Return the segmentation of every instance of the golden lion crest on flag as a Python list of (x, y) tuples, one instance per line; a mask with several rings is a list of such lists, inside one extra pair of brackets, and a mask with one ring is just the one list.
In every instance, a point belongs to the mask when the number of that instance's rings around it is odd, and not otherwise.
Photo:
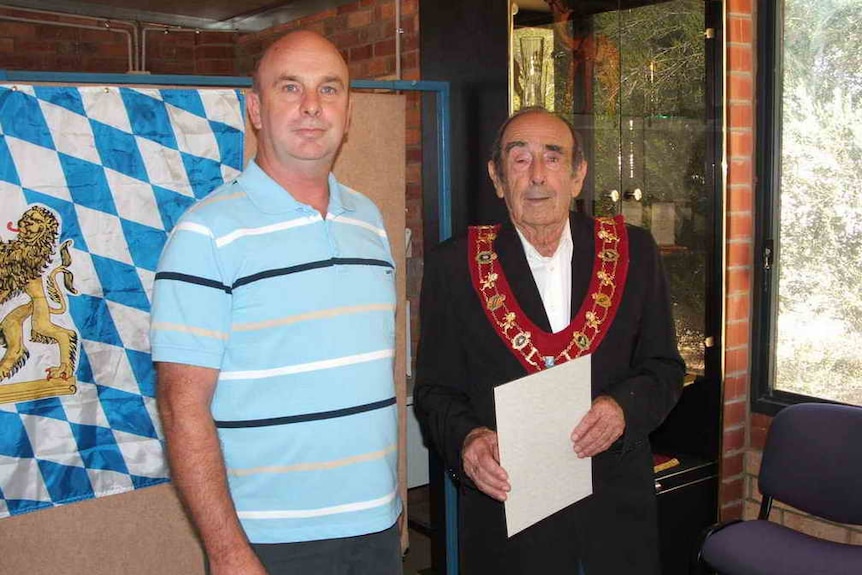
[[(17, 233), (17, 239), (6, 241), (0, 240), (0, 351), (5, 350), (0, 361), (0, 403), (9, 403), (75, 393), (76, 387), (75, 373), (78, 351), (78, 333), (52, 321), (52, 316), (67, 314), (67, 301), (57, 282), (57, 277), (61, 276), (65, 291), (74, 295), (78, 293), (73, 284), (73, 275), (69, 268), (71, 258), (69, 250), (73, 240), (67, 240), (59, 246), (60, 220), (54, 212), (42, 206), (32, 204), (21, 216), (15, 227), (9, 222), (7, 230)], [(30, 361), (29, 342), (57, 347), (58, 361), (45, 364), (45, 379), (11, 383), (5, 383)], [(59, 251), (59, 263), (55, 263), (55, 256)]]

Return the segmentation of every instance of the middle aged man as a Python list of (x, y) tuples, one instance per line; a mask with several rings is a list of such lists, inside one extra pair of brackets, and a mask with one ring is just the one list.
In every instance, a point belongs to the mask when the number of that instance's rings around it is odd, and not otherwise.
[(330, 172), (350, 119), (348, 69), (337, 48), (319, 35), (302, 31), (283, 36), (266, 51), (257, 69), (248, 102), (250, 119), (258, 133), (257, 155), (242, 174), (191, 209), (173, 231), (156, 276), (152, 318), (152, 353), (158, 369), (158, 398), (173, 481), (202, 539), (212, 575), (319, 574), (401, 574), (400, 542), (396, 522), (402, 507), (397, 492), (397, 416), (393, 378), (395, 290), (394, 267), (380, 214), (370, 200), (340, 184)]
[[(613, 219), (594, 219), (568, 211), (570, 202), (580, 191), (587, 170), (575, 131), (564, 120), (541, 108), (528, 108), (512, 116), (500, 129), (488, 170), (499, 197), (504, 200), (511, 220), (499, 226), (474, 226), (467, 237), (446, 242), (427, 258), (421, 303), (422, 325), (414, 398), (416, 412), (447, 467), (460, 477), (460, 541), (462, 570), (467, 574), (554, 574), (619, 575), (659, 573), (656, 514), (651, 452), (647, 437), (673, 407), (681, 391), (685, 366), (677, 350), (667, 287), (657, 250), (648, 232)], [(507, 539), (503, 503), (510, 488), (505, 470), (499, 465), (493, 398), (493, 387), (589, 352), (592, 356), (592, 407), (580, 421), (572, 421), (572, 457), (592, 457), (594, 494)]]

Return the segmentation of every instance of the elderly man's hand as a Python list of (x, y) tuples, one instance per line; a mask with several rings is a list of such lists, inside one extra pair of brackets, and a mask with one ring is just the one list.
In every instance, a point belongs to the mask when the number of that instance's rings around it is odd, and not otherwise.
[(599, 396), (593, 402), (591, 408), (574, 429), (571, 436), (575, 453), (581, 458), (594, 456), (608, 449), (623, 433), (625, 429), (625, 417), (622, 409), (614, 399), (608, 396)]
[(493, 430), (483, 427), (472, 429), (465, 438), (462, 450), (462, 465), (465, 472), (480, 491), (499, 501), (505, 501), (510, 487), (507, 474), (499, 463), (499, 455), (497, 435)]

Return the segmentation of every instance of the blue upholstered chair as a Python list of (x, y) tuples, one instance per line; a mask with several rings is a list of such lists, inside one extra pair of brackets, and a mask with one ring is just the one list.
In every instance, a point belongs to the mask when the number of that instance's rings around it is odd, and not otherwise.
[(758, 519), (732, 522), (712, 528), (707, 534), (699, 555), (701, 566), (713, 569), (721, 575), (862, 575), (862, 547), (819, 539), (767, 520), (774, 499), (815, 516), (840, 523), (862, 525), (862, 407), (807, 403), (784, 408), (774, 419), (768, 433), (759, 476), (759, 487), (763, 497)]

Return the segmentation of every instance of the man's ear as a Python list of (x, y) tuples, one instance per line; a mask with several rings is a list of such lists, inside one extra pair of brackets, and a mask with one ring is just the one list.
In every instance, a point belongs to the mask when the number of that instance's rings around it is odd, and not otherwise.
[(504, 194), (503, 192), (501, 183), (496, 172), (496, 168), (495, 164), (493, 160), (489, 160), (487, 164), (488, 173), (491, 180), (494, 186), (496, 194), (499, 198), (504, 198)]
[(260, 110), (260, 98), (258, 93), (254, 91), (249, 91), (247, 94), (247, 105), (249, 118), (253, 127), (257, 130), (260, 130), (262, 126)]

